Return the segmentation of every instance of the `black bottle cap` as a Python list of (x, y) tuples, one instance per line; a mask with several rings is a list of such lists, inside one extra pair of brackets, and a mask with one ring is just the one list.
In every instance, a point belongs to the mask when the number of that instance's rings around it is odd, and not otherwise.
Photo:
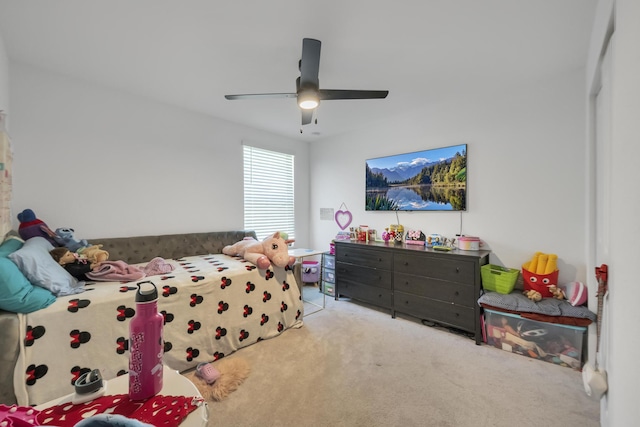
[[(136, 293), (135, 302), (150, 302), (158, 299), (158, 294), (156, 286), (150, 281), (145, 281), (137, 283), (138, 289)], [(146, 286), (144, 290), (142, 287), (143, 284), (150, 284), (151, 288), (147, 287)]]

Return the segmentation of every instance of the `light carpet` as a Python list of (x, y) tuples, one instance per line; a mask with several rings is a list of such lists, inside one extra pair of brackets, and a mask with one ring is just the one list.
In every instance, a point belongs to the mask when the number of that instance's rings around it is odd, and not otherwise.
[(485, 345), (477, 346), (473, 340), (442, 329), (425, 326), (417, 319), (402, 316), (392, 319), (389, 312), (345, 300), (336, 301), (328, 297), (326, 309), (305, 316), (303, 328), (286, 330), (279, 336), (244, 348), (229, 357), (241, 356), (251, 365), (251, 373), (240, 387), (221, 401), (209, 402), (209, 426), (399, 426), (480, 427), (599, 426), (599, 403), (585, 395), (580, 372), (507, 352)]

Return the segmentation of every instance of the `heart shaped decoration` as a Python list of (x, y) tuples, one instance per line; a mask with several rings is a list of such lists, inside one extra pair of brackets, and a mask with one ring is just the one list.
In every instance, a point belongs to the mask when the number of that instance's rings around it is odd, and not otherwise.
[(344, 210), (338, 210), (335, 214), (335, 220), (338, 225), (341, 229), (342, 230), (344, 230), (351, 224), (352, 220), (352, 216), (351, 212), (347, 210), (343, 211)]

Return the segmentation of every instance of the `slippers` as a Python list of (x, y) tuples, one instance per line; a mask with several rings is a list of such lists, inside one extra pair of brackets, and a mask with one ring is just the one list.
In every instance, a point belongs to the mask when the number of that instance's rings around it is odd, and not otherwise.
[(203, 362), (197, 365), (196, 370), (196, 376), (201, 378), (210, 385), (212, 384), (220, 377), (220, 373), (212, 364)]

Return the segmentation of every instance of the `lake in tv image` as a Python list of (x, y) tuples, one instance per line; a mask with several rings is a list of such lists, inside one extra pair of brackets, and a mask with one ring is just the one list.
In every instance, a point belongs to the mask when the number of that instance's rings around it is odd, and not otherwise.
[(466, 211), (466, 190), (467, 144), (445, 147), (383, 157), (366, 160), (366, 210), (435, 211)]

